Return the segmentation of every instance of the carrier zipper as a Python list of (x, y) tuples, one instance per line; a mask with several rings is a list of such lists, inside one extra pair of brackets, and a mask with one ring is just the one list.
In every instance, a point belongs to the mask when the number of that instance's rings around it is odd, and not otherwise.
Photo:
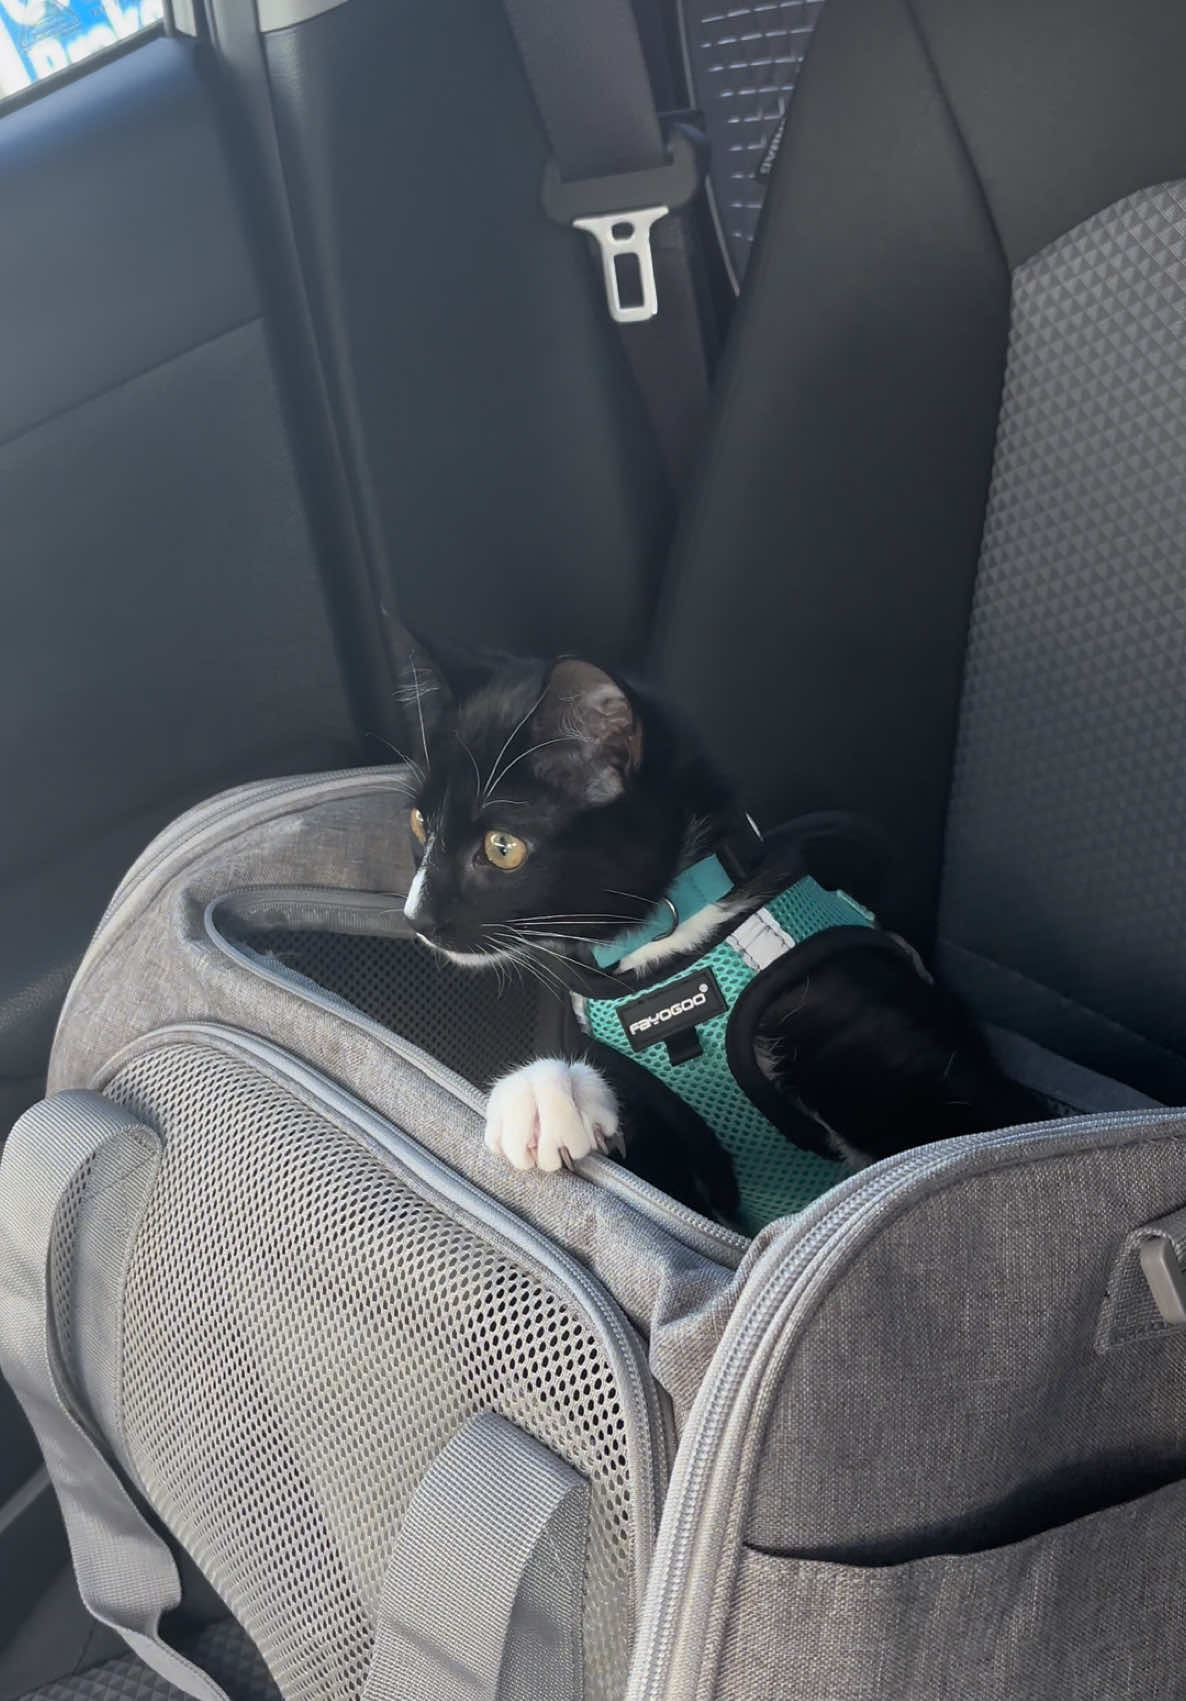
[(736, 1269), (752, 1244), (750, 1237), (730, 1229), (673, 1199), (622, 1165), (594, 1153), (579, 1166), (583, 1173), (665, 1228), (673, 1237), (694, 1250), (704, 1253), (729, 1268)]
[(72, 1004), (75, 988), (107, 951), (112, 934), (124, 921), (134, 901), (142, 901), (146, 886), (166, 868), (182, 845), (188, 861), (196, 849), (209, 849), (232, 823), (237, 827), (249, 825), (258, 813), (267, 817), (276, 798), (307, 792), (315, 796), (352, 795), (355, 791), (382, 790), (405, 773), (403, 768), (382, 768), (333, 770), (317, 776), (288, 777), (250, 784), (220, 795), (184, 813), (159, 834), (129, 868), (111, 898), (73, 978), (59, 1018), (59, 1028)]
[(729, 1516), (741, 1483), (740, 1456), (775, 1344), (811, 1311), (833, 1267), (885, 1207), (932, 1175), (955, 1179), (987, 1152), (1030, 1145), (1035, 1157), (1055, 1154), (1090, 1132), (1181, 1122), (1181, 1111), (1166, 1110), (1161, 1117), (1139, 1110), (1093, 1117), (1070, 1134), (1064, 1122), (1044, 1138), (1032, 1126), (971, 1136), (905, 1152), (851, 1178), (794, 1219), (768, 1246), (750, 1274), (683, 1432), (656, 1552), (653, 1579), (639, 1633), (625, 1701), (693, 1701), (703, 1667), (704, 1647), (725, 1547)]
[[(314, 1005), (328, 1009), (376, 1039), (484, 1119), (487, 1096), (473, 1084), (409, 1040), (368, 1016), (341, 996), (297, 976), (296, 972), (274, 968), (257, 954), (232, 942), (219, 926), (219, 911), (225, 906), (236, 916), (248, 920), (251, 907), (273, 909), (282, 906), (293, 914), (305, 906), (323, 911), (336, 905), (343, 914), (390, 906), (390, 895), (362, 893), (345, 894), (331, 889), (255, 887), (218, 896), (206, 908), (204, 923), (208, 940), (242, 967)], [(647, 1182), (607, 1158), (595, 1154), (578, 1162), (578, 1172), (587, 1180), (617, 1195), (683, 1245), (725, 1267), (735, 1269), (749, 1249), (751, 1240), (673, 1200)]]
[(338, 781), (358, 781), (363, 776), (372, 779), (384, 769), (354, 769), (329, 770), (317, 775), (287, 776), (268, 781), (254, 782), (217, 795), (182, 814), (163, 829), (132, 864), (119, 883), (100, 921), (98, 931), (103, 929), (114, 912), (143, 880), (167, 860), (178, 842), (192, 848), (192, 835), (206, 827), (232, 818), (244, 809), (251, 813), (254, 805), (306, 789), (319, 790)]
[[(258, 817), (269, 818), (277, 798), (348, 796), (372, 790), (398, 791), (408, 770), (400, 766), (328, 771), (318, 775), (288, 776), (238, 787), (195, 806), (162, 830), (129, 868), (111, 898), (72, 981), (58, 1023), (66, 1021), (78, 985), (104, 955), (116, 930), (122, 927), (133, 908), (144, 901), (149, 888), (162, 881), (181, 850), (186, 861), (217, 843), (219, 838), (248, 826)], [(592, 1156), (579, 1166), (586, 1179), (619, 1195), (685, 1246), (727, 1267), (736, 1268), (750, 1245), (749, 1239), (682, 1205), (609, 1160)], [(323, 992), (318, 1000), (376, 1036), (443, 1087), (484, 1116), (486, 1098), (454, 1072), (333, 995)], [(310, 997), (294, 978), (273, 975), (257, 959), (235, 949), (211, 924), (212, 904), (205, 920), (212, 942), (246, 966), (303, 997)], [(301, 889), (275, 888), (291, 900)], [(263, 899), (272, 888), (252, 888), (253, 895)]]

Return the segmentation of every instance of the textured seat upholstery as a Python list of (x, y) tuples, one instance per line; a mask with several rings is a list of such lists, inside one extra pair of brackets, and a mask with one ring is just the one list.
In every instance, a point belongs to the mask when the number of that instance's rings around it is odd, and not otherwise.
[(1186, 12), (1171, 0), (1000, 0), (828, 0), (800, 78), (747, 283), (698, 495), (689, 514), (659, 639), (660, 672), (715, 739), (764, 822), (821, 805), (862, 809), (889, 828), (901, 860), (887, 914), (928, 948), (985, 1016), (1165, 1099), (1186, 1094), (1186, 896), (1181, 881), (1186, 657), (1186, 114), (1177, 74), (1186, 57)]

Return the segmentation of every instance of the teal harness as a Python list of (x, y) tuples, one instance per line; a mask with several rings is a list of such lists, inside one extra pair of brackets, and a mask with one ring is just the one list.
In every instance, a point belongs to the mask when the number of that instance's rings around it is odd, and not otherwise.
[[(876, 926), (871, 913), (842, 891), (830, 891), (805, 875), (744, 919), (708, 951), (667, 979), (615, 998), (573, 998), (578, 1020), (592, 1037), (646, 1067), (706, 1122), (732, 1159), (740, 1196), (739, 1225), (750, 1235), (775, 1218), (798, 1211), (840, 1181), (846, 1172), (842, 1163), (799, 1148), (768, 1119), (745, 1091), (730, 1063), (729, 1037), (739, 999), (802, 941), (831, 929)], [(716, 855), (707, 857), (680, 875), (666, 898), (638, 930), (593, 949), (600, 967), (609, 969), (727, 895), (734, 883)]]

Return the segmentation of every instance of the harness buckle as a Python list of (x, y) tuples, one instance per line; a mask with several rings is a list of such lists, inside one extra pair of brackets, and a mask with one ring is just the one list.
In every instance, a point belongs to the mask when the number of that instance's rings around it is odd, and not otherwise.
[(670, 1064), (677, 1066), (704, 1054), (697, 1027), (690, 1027), (665, 1041), (665, 1046)]
[(699, 151), (689, 130), (675, 126), (667, 138), (667, 161), (657, 167), (599, 178), (564, 180), (553, 159), (545, 167), (542, 190), (543, 208), (554, 221), (587, 232), (599, 246), (608, 311), (616, 323), (643, 322), (660, 312), (650, 232), (657, 222), (690, 201), (700, 188), (704, 173)]

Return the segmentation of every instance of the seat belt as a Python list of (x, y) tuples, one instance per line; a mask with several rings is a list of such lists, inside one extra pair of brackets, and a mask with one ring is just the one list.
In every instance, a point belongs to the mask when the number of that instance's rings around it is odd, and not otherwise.
[(655, 103), (630, 0), (504, 0), (505, 10), (553, 153), (544, 174), (543, 205), (550, 218), (588, 234), (596, 244), (609, 314), (615, 322), (656, 435), (674, 493), (678, 493), (703, 430), (709, 396), (709, 372), (688, 228), (680, 213), (698, 193), (704, 178), (701, 150), (689, 129), (673, 125), (666, 136)]

